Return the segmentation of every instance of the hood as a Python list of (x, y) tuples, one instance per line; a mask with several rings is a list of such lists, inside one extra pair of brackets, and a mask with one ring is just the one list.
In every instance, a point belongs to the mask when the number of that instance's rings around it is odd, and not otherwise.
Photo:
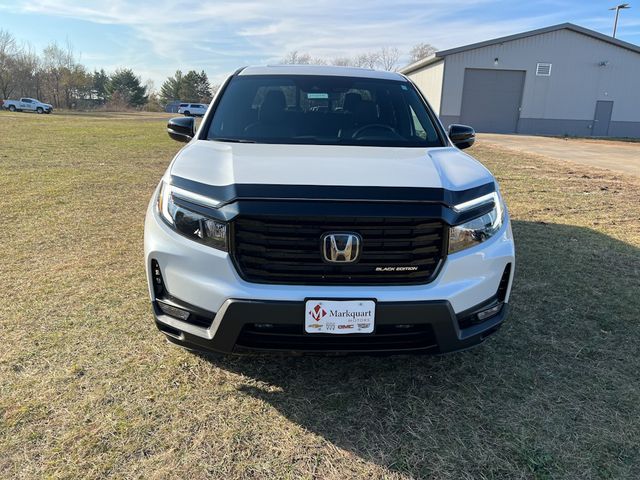
[(212, 186), (223, 186), (237, 184), (359, 186), (438, 188), (455, 191), (468, 189), (493, 182), (493, 176), (482, 164), (454, 147), (418, 148), (304, 145), (246, 144), (226, 143), (202, 140), (196, 140), (191, 142), (178, 153), (170, 168), (170, 175)]

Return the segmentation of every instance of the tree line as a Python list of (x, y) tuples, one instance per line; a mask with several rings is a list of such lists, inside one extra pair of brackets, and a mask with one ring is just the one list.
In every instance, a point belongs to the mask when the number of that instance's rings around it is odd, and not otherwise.
[[(184, 73), (179, 69), (163, 83), (159, 92), (155, 92), (152, 80), (143, 83), (131, 68), (117, 69), (113, 72), (107, 72), (103, 69), (90, 71), (79, 60), (70, 44), (61, 46), (53, 41), (39, 53), (27, 44), (20, 44), (10, 32), (0, 29), (0, 99), (31, 97), (50, 103), (56, 108), (82, 109), (106, 106), (116, 110), (131, 108), (161, 111), (167, 103), (175, 102), (209, 103), (219, 86), (211, 85), (205, 72), (193, 70)], [(396, 70), (401, 56), (400, 49), (385, 47), (378, 50), (362, 53), (357, 55), (334, 58), (330, 60), (295, 51), (289, 52), (280, 63), (350, 66), (390, 70)], [(422, 43), (414, 46), (409, 53), (410, 61), (415, 62), (434, 53), (436, 48), (428, 44)]]
[[(328, 59), (321, 57), (314, 57), (307, 53), (302, 53), (296, 50), (288, 52), (281, 60), (280, 64), (303, 65), (323, 65), (346, 66), (376, 69), (391, 71), (397, 70), (402, 53), (398, 48), (392, 47), (384, 47), (377, 50), (366, 52), (353, 56), (347, 56)], [(427, 43), (418, 43), (409, 51), (409, 60), (411, 64), (431, 55), (436, 52), (436, 48)]]
[(20, 44), (10, 32), (0, 29), (0, 100), (9, 98), (32, 97), (51, 104), (56, 108), (83, 109), (106, 106), (116, 110), (129, 108), (153, 110), (161, 110), (168, 102), (177, 101), (209, 103), (216, 87), (212, 88), (205, 72), (190, 71), (185, 74), (178, 70), (175, 75), (166, 80), (157, 94), (154, 90), (152, 80), (145, 82), (129, 68), (122, 68), (108, 73), (103, 69), (90, 71), (79, 60), (70, 44), (62, 46), (54, 42), (50, 44), (39, 53), (27, 44)]

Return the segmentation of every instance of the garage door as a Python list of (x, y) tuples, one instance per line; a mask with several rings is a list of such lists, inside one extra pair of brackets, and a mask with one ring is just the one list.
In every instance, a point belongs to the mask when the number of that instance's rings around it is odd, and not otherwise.
[(516, 133), (525, 75), (525, 71), (507, 70), (465, 69), (461, 115), (461, 123), (472, 126), (476, 131), (498, 133)]

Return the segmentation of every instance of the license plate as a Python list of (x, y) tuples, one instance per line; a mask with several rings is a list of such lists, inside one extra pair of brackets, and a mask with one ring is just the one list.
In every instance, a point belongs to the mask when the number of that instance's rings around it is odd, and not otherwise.
[(331, 300), (309, 300), (306, 302), (305, 315), (305, 333), (314, 333), (342, 334), (365, 333), (372, 333), (374, 330), (375, 314), (375, 302), (371, 300), (351, 300), (347, 301)]

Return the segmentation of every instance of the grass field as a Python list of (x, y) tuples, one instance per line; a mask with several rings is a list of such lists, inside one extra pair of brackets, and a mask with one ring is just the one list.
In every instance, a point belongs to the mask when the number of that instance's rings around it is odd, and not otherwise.
[(509, 321), (497, 335), (473, 351), (441, 357), (335, 358), (226, 357), (207, 359), (168, 345), (153, 325), (144, 277), (142, 253), (143, 219), (149, 196), (179, 145), (166, 137), (164, 115), (35, 115), (0, 112), (0, 186), (3, 196), (0, 262), (0, 478), (218, 478), (223, 479), (468, 478), (640, 478), (640, 184), (631, 178), (478, 145), (469, 150), (496, 173), (512, 214), (518, 257)]

